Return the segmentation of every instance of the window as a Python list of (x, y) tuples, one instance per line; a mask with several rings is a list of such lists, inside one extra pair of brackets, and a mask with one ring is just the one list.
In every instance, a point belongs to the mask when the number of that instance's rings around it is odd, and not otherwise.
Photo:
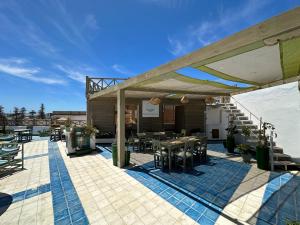
[(175, 105), (164, 105), (163, 110), (164, 124), (175, 124)]
[(126, 105), (125, 108), (125, 124), (128, 125), (135, 125), (137, 122), (137, 106), (135, 105)]

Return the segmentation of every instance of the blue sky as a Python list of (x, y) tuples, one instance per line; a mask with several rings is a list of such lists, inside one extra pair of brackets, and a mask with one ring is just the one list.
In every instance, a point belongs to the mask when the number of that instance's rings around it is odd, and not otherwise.
[[(300, 5), (300, 0), (243, 0), (239, 1), (225, 0), (212, 0), (208, 1), (190, 0), (93, 0), (80, 1), (38, 0), (33, 1), (25, 0), (0, 0), (0, 105), (4, 106), (8, 112), (15, 106), (20, 107), (24, 106), (29, 110), (33, 109), (38, 110), (40, 104), (44, 103), (48, 112), (55, 110), (85, 110), (85, 76), (114, 77), (132, 77), (220, 39), (276, 15)], [(179, 71), (188, 75), (204, 79), (218, 80), (217, 78), (189, 69)]]

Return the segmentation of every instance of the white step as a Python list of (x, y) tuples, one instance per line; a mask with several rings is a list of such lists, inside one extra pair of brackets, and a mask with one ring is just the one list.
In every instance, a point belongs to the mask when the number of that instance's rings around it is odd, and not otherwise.
[(249, 127), (251, 129), (257, 129), (257, 125), (251, 124), (244, 124), (240, 125), (237, 125), (237, 128), (240, 129), (241, 129), (246, 126), (247, 127)]
[(290, 161), (291, 159), (291, 157), (289, 155), (281, 153), (273, 153), (273, 157), (275, 161)]
[(237, 116), (237, 119), (240, 120), (248, 120), (248, 117), (246, 116)]
[(282, 166), (286, 169), (284, 170), (288, 170), (288, 166), (296, 166), (300, 167), (300, 164), (298, 163), (297, 163), (290, 161), (273, 161), (273, 165), (276, 166)]
[(273, 152), (276, 153), (283, 153), (283, 148), (275, 146), (273, 148)]

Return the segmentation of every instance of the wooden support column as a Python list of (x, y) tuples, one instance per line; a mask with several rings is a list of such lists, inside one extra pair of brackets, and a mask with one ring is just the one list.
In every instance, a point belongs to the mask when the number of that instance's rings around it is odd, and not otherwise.
[(121, 169), (125, 164), (125, 90), (123, 89), (121, 89), (117, 91), (117, 137), (118, 157), (118, 165)]

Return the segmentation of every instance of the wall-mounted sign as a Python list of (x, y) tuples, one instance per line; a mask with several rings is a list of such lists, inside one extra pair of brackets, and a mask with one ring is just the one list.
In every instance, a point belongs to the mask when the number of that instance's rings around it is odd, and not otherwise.
[(159, 117), (159, 105), (154, 105), (150, 103), (146, 100), (145, 99), (142, 103), (142, 117)]

